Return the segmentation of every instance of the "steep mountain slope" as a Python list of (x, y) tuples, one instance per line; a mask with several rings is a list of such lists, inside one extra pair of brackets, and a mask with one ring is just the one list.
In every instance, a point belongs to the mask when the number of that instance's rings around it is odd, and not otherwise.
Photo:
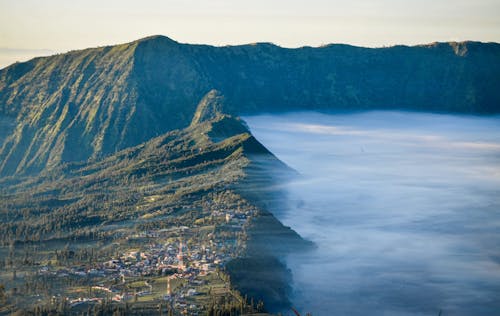
[[(130, 73), (133, 60), (131, 56), (134, 44), (120, 46), (92, 49), (33, 60), (27, 65), (18, 65), (5, 69), (2, 75), (2, 85), (9, 84), (3, 87), (0, 96), (0, 103), (5, 114), (17, 114), (18, 123), (14, 136), (7, 140), (1, 155), (2, 170), (12, 170), (39, 171), (46, 163), (49, 167), (63, 161), (71, 161), (85, 159), (105, 150), (110, 138), (117, 137), (116, 143), (127, 143), (126, 130), (121, 128), (134, 112), (136, 104), (133, 88), (127, 78)], [(20, 75), (22, 80), (16, 80)]]
[(197, 114), (187, 129), (172, 131), (137, 146), (123, 150), (102, 160), (70, 163), (45, 171), (34, 177), (3, 178), (0, 182), (1, 192), (0, 212), (4, 226), (2, 240), (6, 243), (17, 240), (32, 240), (41, 241), (55, 237), (59, 238), (92, 228), (97, 224), (104, 225), (108, 222), (135, 221), (139, 217), (155, 218), (189, 203), (191, 199), (233, 186), (246, 176), (245, 169), (253, 162), (248, 158), (263, 156), (275, 162), (279, 168), (287, 169), (249, 133), (239, 120), (218, 111), (220, 94), (212, 90), (201, 103), (196, 113), (214, 113), (213, 117), (200, 118)]
[[(188, 103), (177, 92), (173, 95), (163, 88), (160, 94), (154, 90), (158, 87), (143, 83), (150, 79), (149, 70), (142, 70), (140, 59), (138, 47), (151, 40), (145, 39), (128, 44), (71, 52), (67, 54), (35, 59), (25, 64), (16, 64), (3, 70), (0, 75), (0, 115), (16, 117), (18, 122), (14, 133), (5, 143), (0, 155), (0, 169), (4, 174), (37, 172), (46, 167), (52, 167), (62, 162), (77, 161), (106, 156), (117, 151), (143, 142), (171, 130), (182, 127), (192, 116), (196, 102), (191, 103), (189, 112), (175, 107)], [(159, 49), (168, 59), (176, 63), (178, 60), (176, 52), (169, 53), (168, 46), (177, 47), (177, 43), (160, 41), (162, 45)], [(190, 72), (182, 68), (178, 70), (185, 75)], [(175, 82), (175, 71), (170, 81)], [(194, 101), (191, 94), (189, 101)]]
[[(192, 249), (199, 250), (209, 244), (218, 258), (224, 258), (226, 264), (238, 258), (228, 271), (234, 278), (232, 285), (250, 296), (264, 301), (268, 309), (277, 310), (289, 307), (288, 294), (289, 273), (278, 259), (296, 249), (304, 249), (311, 246), (289, 228), (284, 226), (263, 206), (258, 204), (259, 196), (247, 198), (242, 189), (245, 184), (254, 182), (252, 170), (262, 168), (261, 161), (266, 161), (277, 172), (287, 174), (291, 171), (255, 139), (240, 120), (222, 112), (224, 97), (213, 89), (202, 99), (188, 128), (172, 131), (141, 144), (118, 152), (103, 159), (69, 163), (45, 170), (36, 176), (5, 177), (0, 179), (0, 256), (9, 259), (0, 263), (0, 268), (17, 270), (23, 277), (7, 280), (6, 274), (0, 274), (0, 283), (5, 282), (10, 287), (16, 287), (19, 281), (25, 291), (17, 295), (12, 308), (32, 309), (35, 303), (26, 283), (44, 284), (44, 300), (54, 295), (72, 296), (75, 287), (88, 286), (94, 282), (116, 284), (115, 276), (107, 277), (103, 274), (101, 279), (94, 281), (88, 278), (77, 278), (58, 286), (58, 280), (48, 281), (46, 276), (40, 279), (37, 271), (41, 262), (52, 262), (52, 257), (61, 258), (61, 253), (69, 254), (69, 243), (75, 258), (86, 258), (103, 271), (103, 262), (119, 257), (133, 249), (145, 249), (149, 247), (145, 241), (132, 242), (137, 234), (168, 234), (168, 240), (185, 239)], [(252, 277), (267, 277), (267, 284), (246, 279), (247, 273), (240, 262), (274, 262), (275, 278), (268, 278), (268, 267), (253, 263)], [(140, 280), (154, 281), (163, 269), (151, 264), (154, 274), (140, 274)], [(64, 271), (68, 271), (83, 263), (66, 258)], [(232, 223), (228, 222), (225, 212), (235, 212), (241, 216)], [(30, 255), (16, 255), (16, 248), (30, 251)], [(162, 298), (151, 302), (154, 312)], [(270, 185), (276, 180), (268, 175), (265, 184)], [(97, 242), (98, 246), (89, 259), (89, 248), (94, 247)], [(258, 182), (262, 189), (264, 184), (260, 178)], [(159, 242), (157, 237), (150, 242)], [(35, 299), (40, 299), (39, 291)]]
[(416, 47), (397, 46), (388, 48), (372, 49), (340, 45), (329, 45), (317, 48), (306, 47), (295, 49), (288, 49), (265, 43), (249, 45), (220, 47), (181, 44), (162, 36), (154, 36), (127, 44), (76, 51), (15, 64), (0, 71), (0, 115), (17, 118), (17, 126), (0, 151), (0, 174), (5, 175), (35, 172), (67, 162), (103, 157), (190, 123), (198, 100), (210, 89), (214, 87), (223, 92), (226, 99), (225, 111), (232, 114), (247, 114), (267, 111), (363, 109), (404, 109), (488, 114), (500, 112), (500, 45), (493, 43), (439, 43)]

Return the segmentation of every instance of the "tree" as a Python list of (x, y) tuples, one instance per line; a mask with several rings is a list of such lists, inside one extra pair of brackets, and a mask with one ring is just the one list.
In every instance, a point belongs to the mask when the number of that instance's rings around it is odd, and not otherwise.
[(6, 298), (7, 299), (5, 287), (3, 284), (0, 284), (0, 302), (3, 306), (6, 302)]

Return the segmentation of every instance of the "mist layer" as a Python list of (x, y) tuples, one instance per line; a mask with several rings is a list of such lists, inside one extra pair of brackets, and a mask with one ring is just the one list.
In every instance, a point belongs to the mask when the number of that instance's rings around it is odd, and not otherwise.
[(500, 309), (500, 191), (500, 117), (487, 118), (400, 112), (375, 112), (329, 115), (309, 112), (284, 115), (264, 115), (245, 118), (256, 138), (278, 157), (302, 175), (296, 181), (282, 184), (289, 197), (278, 217), (304, 237), (315, 242), (319, 247), (312, 252), (291, 256), (287, 261), (294, 278), (294, 304), (299, 311), (322, 315), (439, 315), (495, 315)]

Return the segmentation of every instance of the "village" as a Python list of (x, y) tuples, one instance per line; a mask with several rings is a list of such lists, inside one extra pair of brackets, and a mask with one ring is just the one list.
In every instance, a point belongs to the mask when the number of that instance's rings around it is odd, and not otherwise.
[(108, 258), (90, 266), (53, 267), (43, 266), (39, 269), (39, 274), (57, 278), (69, 278), (87, 281), (88, 287), (76, 287), (73, 295), (64, 296), (57, 295), (53, 296), (53, 304), (67, 304), (70, 309), (84, 309), (104, 302), (158, 304), (174, 314), (182, 314), (197, 315), (205, 311), (208, 305), (219, 302), (242, 301), (241, 295), (231, 289), (229, 278), (223, 271), (225, 264), (238, 255), (244, 246), (242, 239), (250, 218), (255, 215), (256, 209), (225, 209), (212, 205), (210, 215), (196, 220), (192, 227), (180, 226), (153, 230), (141, 231), (126, 237), (120, 248), (124, 248), (123, 244), (131, 246), (114, 258)]

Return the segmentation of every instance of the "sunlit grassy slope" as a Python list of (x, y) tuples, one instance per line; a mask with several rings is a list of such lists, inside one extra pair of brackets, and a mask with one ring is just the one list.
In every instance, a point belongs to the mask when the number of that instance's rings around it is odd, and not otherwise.
[[(248, 131), (240, 120), (216, 111), (212, 115), (203, 101), (199, 110), (203, 115), (195, 117), (191, 126), (182, 130), (174, 130), (140, 145), (123, 150), (102, 160), (64, 164), (35, 176), (15, 177), (5, 177), (0, 181), (2, 186), (0, 210), (5, 227), (1, 231), (5, 242), (16, 240), (24, 241), (31, 240), (37, 241), (54, 238), (64, 238), (70, 235), (84, 234), (87, 230), (115, 223), (123, 226), (129, 221), (135, 224), (142, 222), (146, 223), (168, 215), (211, 192), (229, 188), (246, 176), (245, 168), (250, 165), (249, 155), (262, 155), (275, 159)], [(217, 98), (216, 92), (212, 92), (203, 100)], [(182, 211), (175, 214), (181, 217), (189, 212)]]

